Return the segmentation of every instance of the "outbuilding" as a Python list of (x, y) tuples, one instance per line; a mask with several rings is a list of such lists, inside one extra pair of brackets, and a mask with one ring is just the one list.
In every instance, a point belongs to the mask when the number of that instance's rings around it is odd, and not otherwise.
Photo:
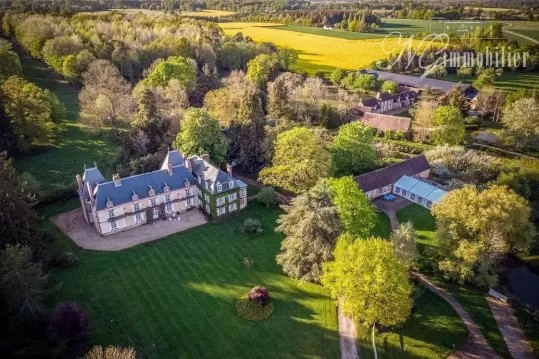
[(407, 176), (403, 176), (393, 185), (393, 193), (418, 204), (426, 208), (431, 209), (433, 205), (439, 203), (443, 197), (447, 194), (447, 191), (424, 181), (419, 180), (419, 179)]

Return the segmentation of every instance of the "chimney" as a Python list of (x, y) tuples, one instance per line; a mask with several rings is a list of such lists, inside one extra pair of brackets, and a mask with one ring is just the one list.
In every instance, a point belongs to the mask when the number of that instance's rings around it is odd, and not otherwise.
[(172, 168), (172, 166), (169, 162), (167, 169), (167, 170), (170, 177), (173, 173)]
[(382, 93), (378, 91), (376, 94), (376, 98), (379, 99), (380, 99), (381, 94)]
[(185, 167), (189, 173), (192, 173), (192, 168), (190, 160), (186, 159), (185, 162)]
[(229, 163), (226, 164), (226, 169), (227, 173), (231, 176), (233, 176), (233, 166)]
[(78, 174), (77, 173), (76, 178), (78, 184), (78, 188), (79, 194), (81, 190), (83, 185), (82, 179), (80, 175)]
[(113, 174), (112, 179), (114, 183), (115, 187), (117, 187), (121, 186), (121, 179), (119, 175), (120, 174)]

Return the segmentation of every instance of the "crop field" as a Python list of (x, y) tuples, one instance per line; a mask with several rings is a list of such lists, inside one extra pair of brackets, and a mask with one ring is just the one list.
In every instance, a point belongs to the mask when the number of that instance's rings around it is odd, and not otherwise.
[[(506, 91), (516, 91), (521, 88), (525, 88), (529, 89), (538, 88), (539, 90), (539, 73), (528, 72), (518, 71), (513, 72), (509, 71), (505, 71), (502, 75), (493, 82), (496, 87)], [(442, 79), (449, 81), (466, 83), (471, 84), (475, 78), (462, 78), (456, 75), (452, 74), (448, 74)]]
[[(398, 39), (369, 38), (359, 39), (349, 39), (297, 31), (297, 26), (290, 31), (283, 31), (283, 26), (278, 24), (246, 23), (234, 22), (219, 24), (224, 30), (227, 35), (231, 36), (241, 31), (244, 36), (250, 36), (254, 41), (261, 42), (269, 41), (280, 47), (288, 46), (299, 51), (299, 59), (293, 70), (307, 72), (312, 75), (318, 71), (330, 72), (335, 68), (339, 68), (351, 70), (364, 68), (374, 61), (388, 57), (390, 53), (400, 52), (401, 48)], [(412, 45), (417, 46), (418, 42), (414, 40)], [(369, 36), (370, 34), (363, 34)]]

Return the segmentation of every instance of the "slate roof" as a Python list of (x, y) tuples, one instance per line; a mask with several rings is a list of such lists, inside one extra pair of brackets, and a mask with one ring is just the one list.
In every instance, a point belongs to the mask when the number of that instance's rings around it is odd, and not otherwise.
[(368, 99), (364, 99), (360, 100), (360, 106), (370, 107), (374, 107), (378, 105), (378, 100), (375, 98), (366, 98)]
[[(200, 177), (202, 182), (198, 183), (213, 194), (224, 192), (242, 187), (243, 182), (238, 183), (238, 181), (226, 172), (214, 166), (200, 157), (198, 156), (191, 156), (189, 159), (193, 173), (196, 177), (196, 181)], [(217, 184), (220, 183), (222, 187), (221, 191), (217, 191)]]
[[(429, 87), (439, 88), (442, 91), (446, 93), (450, 91), (456, 84), (456, 83), (448, 81), (426, 78), (422, 79), (418, 77), (406, 75), (374, 70), (366, 70), (365, 73), (373, 75), (378, 78), (380, 77), (386, 80), (390, 80), (396, 82), (397, 84), (422, 89)], [(463, 90), (469, 89), (470, 85), (468, 84), (461, 84)]]
[(362, 122), (364, 125), (373, 127), (381, 131), (400, 131), (406, 133), (410, 130), (411, 122), (410, 118), (394, 116), (374, 113), (366, 112), (363, 117)]
[[(196, 184), (194, 177), (183, 165), (172, 167), (172, 174), (170, 175), (167, 169), (162, 169), (155, 171), (121, 179), (121, 185), (116, 187), (113, 181), (98, 184), (96, 192), (96, 210), (101, 210), (106, 208), (107, 201), (110, 199), (115, 207), (116, 206), (133, 201), (132, 197), (135, 192), (138, 196), (138, 199), (144, 199), (149, 197), (149, 192), (150, 188), (154, 189), (157, 195), (165, 193), (164, 189), (167, 184), (172, 191), (191, 185)], [(185, 183), (187, 178), (189, 184)]]
[(163, 163), (162, 169), (167, 169), (169, 163), (172, 167), (183, 165), (185, 164), (182, 154), (180, 154), (177, 150), (173, 150), (168, 152), (166, 157)]
[(92, 168), (86, 168), (83, 175), (82, 180), (83, 181), (80, 195), (83, 197), (88, 197), (89, 195), (87, 184), (88, 182), (93, 189), (97, 184), (106, 182), (106, 180), (96, 166)]
[(402, 162), (389, 166), (358, 176), (354, 178), (362, 190), (366, 192), (392, 184), (398, 181), (403, 176), (413, 176), (431, 168), (424, 154), (406, 160)]

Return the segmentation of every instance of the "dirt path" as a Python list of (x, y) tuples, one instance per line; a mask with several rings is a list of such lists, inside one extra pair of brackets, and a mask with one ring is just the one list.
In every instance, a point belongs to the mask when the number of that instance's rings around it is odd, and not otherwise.
[(422, 274), (418, 272), (411, 272), (412, 276), (420, 280), (427, 285), (430, 290), (441, 297), (448, 302), (462, 319), (469, 332), (471, 337), (466, 344), (450, 356), (451, 359), (462, 358), (490, 358), (495, 359), (501, 358), (489, 345), (477, 325), (456, 298), (444, 289), (437, 286)]
[(342, 298), (340, 299), (338, 309), (338, 325), (339, 331), (340, 353), (340, 359), (359, 359), (358, 350), (356, 340), (357, 335), (355, 325), (352, 318), (346, 316), (342, 310), (343, 304)]
[(525, 336), (514, 314), (514, 310), (506, 303), (499, 301), (492, 297), (486, 297), (487, 301), (496, 320), (499, 329), (507, 345), (513, 359), (534, 359), (535, 357), (531, 346)]

